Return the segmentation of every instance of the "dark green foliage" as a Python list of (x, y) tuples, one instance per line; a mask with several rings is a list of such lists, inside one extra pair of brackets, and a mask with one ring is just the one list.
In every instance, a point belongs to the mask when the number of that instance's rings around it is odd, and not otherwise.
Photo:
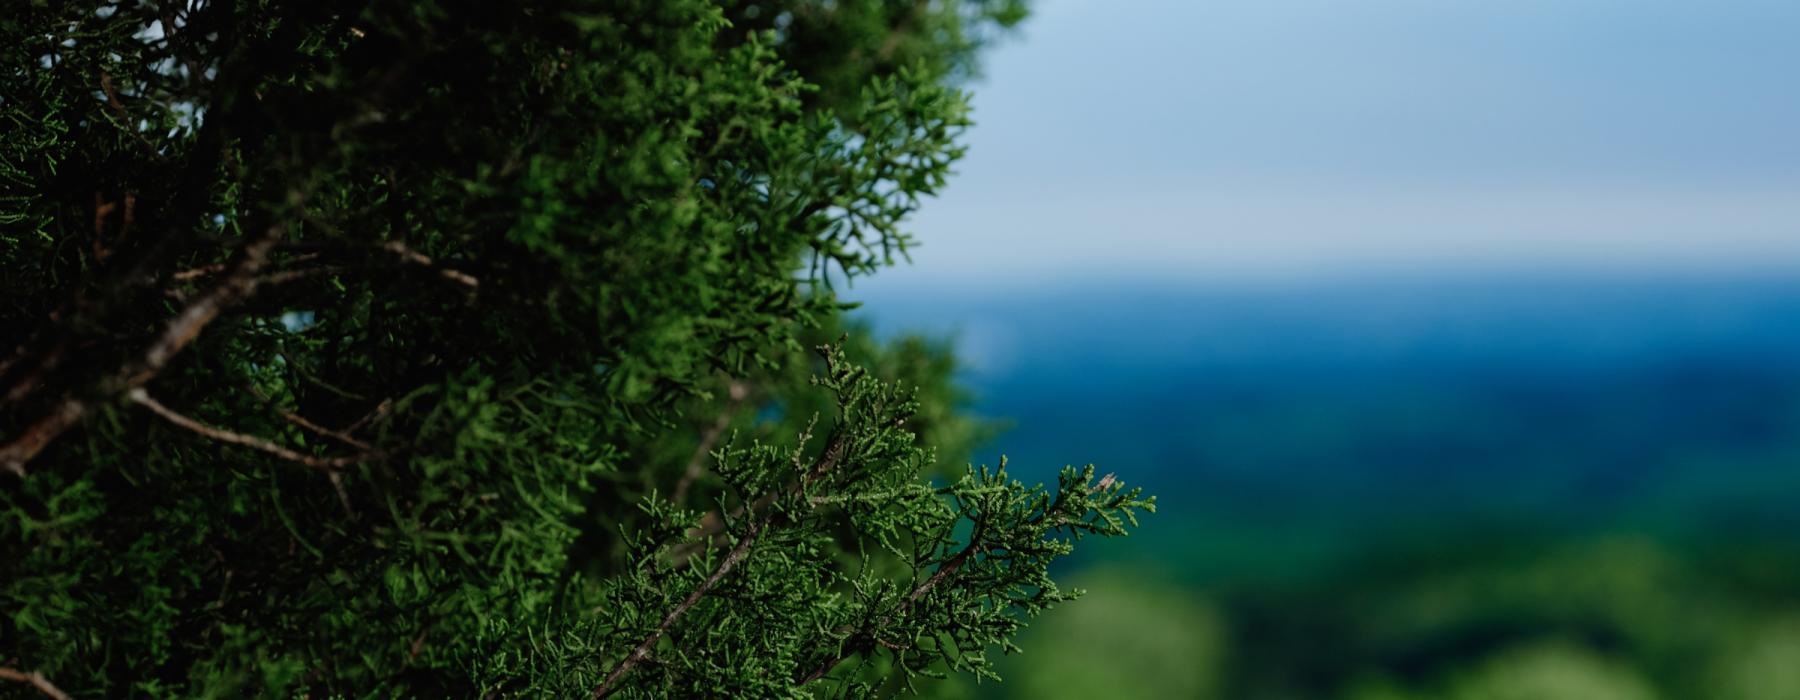
[(794, 18), (762, 33), (743, 4), (684, 0), (629, 2), (213, 2), (185, 5), (46, 3), (13, 6), (0, 21), (0, 348), (0, 587), (0, 666), (41, 673), (74, 696), (629, 696), (869, 694), (939, 669), (988, 673), (984, 654), (1005, 646), (1023, 619), (1065, 598), (1045, 570), (1083, 534), (1119, 535), (1150, 502), (1091, 471), (1069, 471), (1053, 489), (1029, 488), (994, 470), (950, 470), (989, 429), (963, 415), (942, 345), (847, 338), (830, 282), (871, 273), (905, 255), (904, 217), (944, 182), (968, 117), (954, 83), (987, 33), (1019, 19), (1017, 2), (759, 4), (763, 16)]

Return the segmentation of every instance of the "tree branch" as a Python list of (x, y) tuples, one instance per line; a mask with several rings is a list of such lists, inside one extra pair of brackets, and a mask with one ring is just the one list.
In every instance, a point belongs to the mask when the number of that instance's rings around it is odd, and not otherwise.
[[(778, 497), (800, 493), (809, 484), (835, 468), (842, 459), (848, 444), (848, 432), (840, 426), (833, 430), (825, 449), (812, 469), (784, 491), (773, 491), (764, 494), (748, 505), (742, 505), (732, 511), (729, 518), (735, 519), (743, 517), (745, 513), (766, 510)], [(677, 568), (685, 566), (687, 561), (700, 550), (708, 548), (715, 538), (724, 532), (727, 518), (719, 511), (715, 510), (703, 515), (700, 524), (688, 531), (687, 535), (695, 540), (678, 545), (670, 552)]]
[(594, 688), (590, 695), (590, 700), (597, 700), (618, 690), (618, 683), (648, 656), (651, 649), (673, 625), (707, 594), (746, 557), (751, 546), (761, 531), (763, 523), (753, 519), (747, 526), (745, 533), (710, 575), (686, 598), (669, 612), (652, 632), (610, 671), (602, 683)]
[(245, 387), (258, 399), (268, 404), (287, 422), (303, 429), (363, 450), (373, 450), (373, 446), (343, 431), (331, 430), (297, 413), (275, 405), (275, 401), (254, 386)]
[[(258, 283), (257, 274), (267, 262), (269, 254), (286, 230), (284, 224), (274, 224), (259, 236), (245, 243), (227, 273), (207, 292), (189, 304), (169, 322), (161, 335), (147, 348), (139, 359), (127, 365), (116, 379), (102, 384), (100, 400), (140, 387), (160, 373), (172, 358), (188, 347), (199, 334), (225, 310), (241, 302), (253, 293)], [(26, 428), (22, 434), (0, 447), (0, 468), (23, 477), (25, 464), (37, 456), (49, 443), (81, 421), (93, 404), (71, 391), (44, 416)]]
[(9, 667), (0, 667), (0, 680), (10, 681), (28, 684), (32, 686), (43, 695), (54, 700), (71, 700), (71, 697), (48, 680), (42, 673), (35, 671), (25, 672)]
[(359, 463), (377, 457), (379, 453), (371, 451), (344, 457), (324, 458), (297, 452), (264, 439), (214, 427), (180, 414), (157, 401), (141, 388), (133, 388), (128, 394), (129, 400), (148, 409), (173, 424), (214, 440), (258, 450), (284, 459), (329, 472), (351, 464)]
[(713, 425), (703, 432), (701, 439), (689, 461), (683, 474), (671, 494), (670, 502), (677, 505), (681, 504), (692, 485), (704, 472), (706, 458), (717, 444), (725, 429), (729, 427), (735, 413), (748, 393), (745, 385), (741, 381), (734, 380), (729, 383), (728, 392), (730, 399)]
[[(882, 623), (875, 628), (861, 630), (860, 633), (879, 643), (879, 628), (891, 624), (894, 619), (907, 613), (920, 600), (959, 571), (979, 550), (986, 523), (985, 518), (977, 518), (968, 544), (940, 566), (932, 575), (915, 587), (894, 611), (885, 616)], [(795, 686), (803, 686), (822, 678), (837, 666), (862, 650), (852, 648), (822, 662), (811, 671), (796, 677)], [(882, 643), (884, 647), (892, 643)]]
[(463, 272), (436, 264), (433, 259), (410, 248), (398, 241), (389, 241), (380, 246), (385, 250), (394, 254), (406, 262), (432, 269), (440, 276), (447, 280), (475, 289), (479, 287), (479, 281), (473, 276)]
[[(655, 629), (616, 666), (590, 695), (590, 700), (596, 700), (617, 690), (619, 682), (648, 656), (650, 650), (675, 622), (697, 603), (728, 573), (742, 561), (756, 538), (774, 516), (769, 508), (782, 492), (770, 492), (737, 512), (751, 516), (744, 534), (707, 579), (669, 613)], [(841, 462), (849, 441), (849, 431), (840, 424), (832, 433), (825, 448), (811, 470), (786, 491), (797, 494), (807, 485), (834, 469)], [(725, 526), (723, 518), (715, 518), (718, 530), (722, 532)], [(717, 532), (703, 532), (701, 536), (709, 541)], [(689, 560), (684, 557), (678, 560), (683, 565)], [(688, 551), (689, 557), (699, 550)]]

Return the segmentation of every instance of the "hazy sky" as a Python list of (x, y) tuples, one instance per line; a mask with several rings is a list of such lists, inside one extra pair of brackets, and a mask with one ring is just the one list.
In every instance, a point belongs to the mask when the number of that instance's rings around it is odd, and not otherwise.
[(1466, 268), (1715, 270), (1753, 267), (1800, 268), (1800, 0), (1236, 0), (1041, 0), (1023, 32), (988, 55), (985, 79), (974, 85), (977, 125), (967, 137), (972, 149), (944, 196), (928, 203), (913, 223), (923, 242), (912, 267), (877, 276), (875, 285), (1136, 276), (1187, 279), (1283, 277), (1399, 270), (1434, 272)]

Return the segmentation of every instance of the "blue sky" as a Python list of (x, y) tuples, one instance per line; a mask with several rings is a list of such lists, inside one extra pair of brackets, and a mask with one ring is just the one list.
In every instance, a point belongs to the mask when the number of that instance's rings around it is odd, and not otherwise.
[(974, 85), (977, 126), (967, 135), (971, 150), (943, 197), (927, 203), (912, 225), (923, 241), (911, 265), (857, 285), (866, 291), (923, 284), (1016, 283), (1067, 278), (1283, 279), (1377, 272), (1548, 269), (1701, 272), (1800, 267), (1800, 2), (1764, 0), (1377, 0), (1100, 1), (1042, 0), (1022, 32), (988, 55), (985, 79)]

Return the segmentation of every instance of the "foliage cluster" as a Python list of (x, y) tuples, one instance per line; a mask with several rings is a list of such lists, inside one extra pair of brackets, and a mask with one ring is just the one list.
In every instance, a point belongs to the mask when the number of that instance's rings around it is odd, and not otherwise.
[(1009, 480), (1004, 469), (950, 469), (987, 430), (962, 414), (945, 347), (924, 341), (833, 340), (848, 329), (833, 288), (905, 257), (904, 218), (944, 183), (969, 117), (954, 81), (972, 71), (974, 50), (1024, 13), (1018, 0), (877, 2), (210, 0), (201, 3), (45, 2), (9, 8), (0, 25), (0, 491), (0, 659), (10, 691), (88, 696), (795, 696), (880, 693), (942, 669), (982, 674), (1027, 617), (1069, 597), (1046, 572), (1082, 535), (1119, 535), (1154, 503), (1093, 470), (1070, 470), (1047, 489)]
[[(1301, 574), (1177, 586), (1139, 565), (1104, 565), (1081, 575), (1094, 592), (1081, 605), (1042, 620), (1019, 640), (1031, 653), (1005, 659), (1001, 667), (1010, 679), (997, 698), (1086, 698), (1101, 689), (1126, 696), (1275, 700), (1318, 697), (1345, 700), (1770, 700), (1800, 696), (1800, 552), (1787, 537), (1676, 540), (1626, 534), (1516, 538), (1460, 532), (1431, 535), (1428, 543), (1369, 543), (1351, 562)], [(1127, 650), (1105, 665), (1081, 662), (1097, 647)]]

